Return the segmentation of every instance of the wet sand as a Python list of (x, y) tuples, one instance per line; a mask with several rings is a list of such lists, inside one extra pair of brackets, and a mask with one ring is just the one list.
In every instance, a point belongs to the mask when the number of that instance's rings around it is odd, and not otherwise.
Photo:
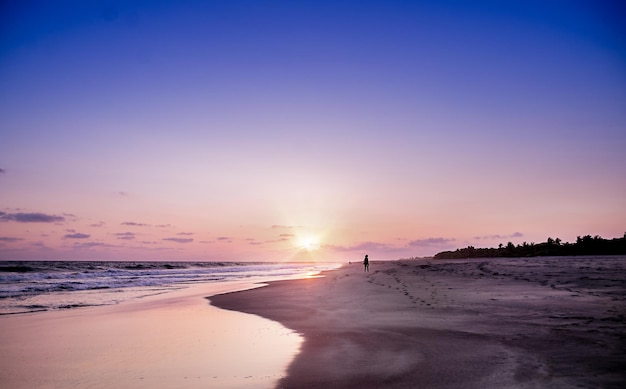
[(361, 264), (348, 265), (321, 278), (274, 282), (263, 288), (214, 296), (209, 300), (218, 307), (252, 313), (275, 320), (305, 336), (301, 351), (289, 367), (287, 376), (278, 383), (279, 388), (620, 388), (626, 387), (626, 257), (556, 258), (443, 260), (413, 260), (371, 263), (369, 273), (364, 273)]
[(222, 310), (209, 305), (205, 297), (210, 294), (255, 287), (249, 283), (233, 283), (203, 285), (111, 306), (0, 316), (0, 388), (22, 389), (53, 388), (218, 388), (223, 389), (272, 388), (285, 373), (286, 368), (298, 350), (302, 341), (301, 337), (277, 323), (253, 315)]

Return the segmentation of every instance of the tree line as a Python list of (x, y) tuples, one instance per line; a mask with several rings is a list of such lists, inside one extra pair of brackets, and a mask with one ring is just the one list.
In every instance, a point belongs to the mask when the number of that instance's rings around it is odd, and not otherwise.
[(593, 237), (589, 234), (582, 237), (578, 236), (575, 243), (563, 242), (560, 238), (553, 239), (549, 237), (546, 242), (538, 243), (530, 243), (524, 242), (520, 245), (514, 245), (511, 241), (505, 245), (501, 244), (496, 248), (477, 248), (470, 246), (452, 251), (444, 251), (439, 253), (434, 256), (435, 259), (489, 258), (496, 257), (523, 257), (546, 256), (566, 256), (589, 255), (626, 255), (626, 232), (622, 238), (605, 239), (597, 235)]

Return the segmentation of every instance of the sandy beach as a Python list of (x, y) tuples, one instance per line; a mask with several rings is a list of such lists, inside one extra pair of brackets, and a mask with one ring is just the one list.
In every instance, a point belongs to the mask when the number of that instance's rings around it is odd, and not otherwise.
[(56, 388), (218, 388), (222, 389), (261, 388), (272, 388), (284, 374), (286, 368), (298, 350), (302, 341), (301, 337), (277, 323), (254, 315), (223, 310), (208, 305), (206, 295), (260, 286), (244, 282), (225, 282), (202, 285), (110, 306), (0, 316), (0, 388), (15, 389)]
[(364, 272), (361, 264), (351, 264), (318, 277), (270, 282), (267, 286), (243, 281), (205, 284), (108, 306), (0, 316), (0, 388), (215, 388), (220, 389), (275, 388), (622, 388), (626, 383), (626, 258), (610, 257), (582, 258), (559, 258), (436, 260), (409, 260), (371, 263), (369, 272)]
[(626, 284), (625, 259), (613, 257), (581, 258), (558, 258), (438, 260), (413, 260), (371, 263), (369, 273), (365, 273), (360, 264), (347, 265), (320, 278), (272, 282), (268, 287), (210, 297), (211, 304), (222, 308), (251, 313), (274, 320), (303, 335), (305, 339), (301, 351), (288, 368), (288, 374), (277, 384), (280, 388), (623, 388), (626, 383)]

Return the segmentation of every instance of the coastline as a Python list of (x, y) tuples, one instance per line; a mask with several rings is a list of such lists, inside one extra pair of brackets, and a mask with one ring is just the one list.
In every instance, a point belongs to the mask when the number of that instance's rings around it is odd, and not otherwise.
[(300, 336), (272, 321), (253, 315), (219, 309), (207, 303), (206, 295), (244, 290), (261, 286), (247, 281), (227, 282), (199, 285), (159, 295), (151, 296), (115, 305), (0, 316), (0, 386), (15, 389), (78, 387), (105, 388), (117, 387), (138, 388), (205, 388), (238, 389), (250, 387), (271, 388), (284, 374), (286, 368), (299, 348), (302, 341)]
[(255, 314), (278, 322), (304, 336), (303, 348), (288, 368), (288, 374), (278, 384), (278, 388), (408, 388), (417, 387), (440, 388), (572, 388), (619, 388), (626, 384), (626, 320), (624, 260), (596, 258), (586, 259), (521, 258), (499, 259), (440, 260), (414, 260), (370, 263), (370, 273), (364, 273), (361, 264), (346, 265), (340, 269), (324, 273), (322, 278), (271, 282), (268, 286), (254, 290), (212, 296), (209, 301), (217, 307)]

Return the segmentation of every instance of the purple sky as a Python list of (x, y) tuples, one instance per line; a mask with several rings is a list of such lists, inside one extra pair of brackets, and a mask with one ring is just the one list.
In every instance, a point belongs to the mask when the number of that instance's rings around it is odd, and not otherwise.
[(325, 260), (359, 260), (367, 252), (372, 259), (429, 255), (457, 247), (545, 241), (549, 235), (571, 242), (579, 235), (622, 236), (626, 230), (626, 48), (625, 6), (615, 1), (115, 1), (18, 1), (0, 5), (0, 259)]

